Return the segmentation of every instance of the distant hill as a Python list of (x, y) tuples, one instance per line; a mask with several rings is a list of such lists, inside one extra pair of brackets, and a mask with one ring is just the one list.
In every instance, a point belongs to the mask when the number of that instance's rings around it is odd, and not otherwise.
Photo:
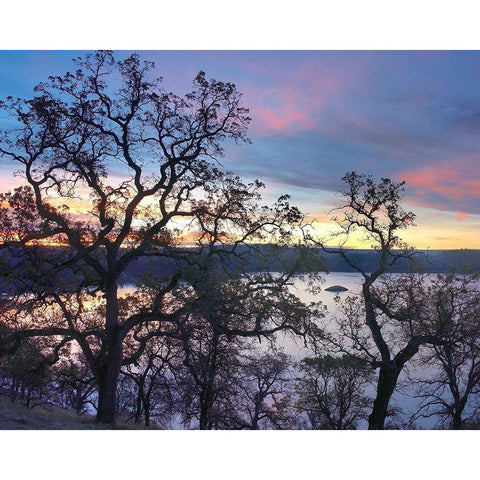
[[(405, 259), (399, 260), (391, 270), (394, 273), (405, 273), (412, 270), (412, 268), (420, 270), (426, 273), (480, 273), (480, 250), (466, 249), (458, 250), (440, 250), (418, 251), (414, 258), (415, 264)], [(353, 261), (367, 271), (372, 270), (376, 265), (378, 253), (371, 250), (351, 249), (346, 252)], [(328, 271), (348, 272), (353, 271), (351, 267), (337, 254), (325, 254)]]
[[(415, 264), (405, 259), (398, 261), (390, 271), (394, 273), (405, 273), (414, 270), (422, 271), (426, 273), (480, 273), (480, 250), (445, 250), (419, 251), (415, 256)], [(267, 267), (271, 271), (283, 271), (286, 265), (292, 264), (296, 260), (297, 252), (292, 248), (284, 249), (276, 258), (269, 255), (269, 246), (257, 246), (257, 255), (247, 256), (242, 267), (249, 271), (259, 271)], [(299, 269), (304, 272), (311, 271), (350, 272), (354, 271), (340, 255), (332, 253), (328, 254), (317, 248), (311, 258), (316, 260), (309, 264), (307, 259)], [(125, 273), (123, 279), (127, 283), (133, 283), (139, 279), (142, 272), (150, 271), (155, 274), (175, 268), (173, 262), (165, 259), (148, 258), (136, 260)], [(377, 264), (378, 252), (373, 250), (349, 249), (347, 253), (351, 259), (365, 271), (372, 271)], [(232, 269), (239, 265), (238, 260), (226, 258), (223, 265)]]
[[(284, 271), (295, 263), (301, 272), (317, 271), (346, 272), (355, 271), (337, 254), (324, 252), (318, 248), (312, 247), (304, 249), (303, 256), (295, 248), (289, 247), (281, 248), (275, 245), (256, 245), (252, 251), (244, 246), (238, 247), (236, 256), (224, 255), (226, 247), (218, 247), (214, 262), (226, 270), (255, 271)], [(42, 281), (40, 288), (57, 290), (63, 286), (73, 285), (89, 277), (89, 267), (85, 267), (75, 273), (69, 270), (57, 271), (50, 270), (49, 264), (54, 264), (57, 257), (68, 257), (68, 251), (59, 247), (42, 247), (38, 257), (48, 257), (47, 267), (43, 267), (43, 262), (36, 263), (42, 267), (35, 267), (36, 273), (30, 276), (32, 264), (27, 265), (20, 260), (20, 256), (4, 251), (0, 253), (0, 292), (7, 292), (17, 284), (33, 287), (34, 278)], [(480, 250), (462, 249), (458, 250), (442, 250), (420, 251), (415, 256), (415, 264), (404, 259), (397, 262), (390, 272), (395, 273), (404, 273), (414, 269), (429, 273), (480, 273)], [(184, 247), (171, 252), (174, 258), (160, 257), (143, 257), (136, 260), (122, 273), (121, 280), (124, 284), (132, 284), (138, 282), (147, 274), (154, 276), (170, 275), (186, 262), (185, 257), (198, 256), (198, 250), (193, 247)], [(359, 249), (347, 249), (347, 255), (365, 271), (373, 270), (378, 260), (378, 252), (373, 250)], [(41, 273), (37, 268), (45, 270), (45, 274)], [(199, 256), (205, 260), (205, 256)]]

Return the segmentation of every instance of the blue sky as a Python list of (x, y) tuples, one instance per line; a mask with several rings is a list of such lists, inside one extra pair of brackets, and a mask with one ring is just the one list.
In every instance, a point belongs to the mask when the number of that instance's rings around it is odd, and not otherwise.
[[(249, 108), (253, 120), (249, 132), (252, 145), (228, 146), (223, 165), (248, 179), (259, 178), (267, 183), (266, 196), (269, 200), (283, 193), (290, 193), (295, 204), (325, 225), (329, 210), (334, 206), (342, 175), (350, 170), (407, 181), (406, 204), (417, 213), (417, 228), (405, 237), (420, 248), (480, 248), (480, 51), (141, 51), (142, 58), (155, 61), (158, 74), (163, 77), (165, 88), (180, 94), (188, 91), (197, 72), (204, 69), (208, 77), (235, 83), (243, 95), (244, 105)], [(57, 51), (1, 51), (0, 56), (0, 98), (10, 95), (28, 97), (37, 83), (52, 74), (61, 74), (74, 67), (70, 59), (85, 52)], [(2, 189), (12, 178), (7, 164), (3, 170)], [(128, 52), (120, 51), (118, 57), (126, 56)]]

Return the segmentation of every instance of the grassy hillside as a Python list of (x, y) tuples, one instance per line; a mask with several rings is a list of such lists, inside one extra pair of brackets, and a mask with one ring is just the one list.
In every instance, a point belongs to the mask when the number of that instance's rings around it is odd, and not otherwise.
[[(6, 397), (0, 394), (0, 430), (103, 430), (107, 427), (95, 423), (95, 416), (87, 414), (78, 415), (73, 411), (64, 409), (53, 405), (46, 405), (38, 406), (32, 409), (27, 409), (17, 403), (13, 403)], [(124, 422), (118, 422), (116, 429), (125, 430), (129, 430), (146, 429), (147, 428), (137, 424)], [(154, 429), (153, 426), (148, 429)]]

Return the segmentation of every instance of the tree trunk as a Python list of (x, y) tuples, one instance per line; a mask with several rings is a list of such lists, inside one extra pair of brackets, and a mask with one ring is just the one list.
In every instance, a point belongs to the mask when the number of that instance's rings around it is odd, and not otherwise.
[(205, 395), (200, 395), (200, 421), (199, 426), (200, 430), (208, 430), (209, 428), (208, 424), (209, 410), (209, 402), (205, 399)]
[[(96, 418), (96, 421), (100, 423), (111, 424), (115, 424), (116, 419), (117, 399), (117, 385), (120, 372), (121, 362), (122, 358), (121, 353), (121, 344), (120, 349), (116, 348), (115, 352), (111, 352), (104, 365), (98, 375), (98, 406)], [(116, 353), (117, 358), (111, 354)], [(120, 354), (118, 354), (118, 350), (120, 350)]]
[(464, 396), (461, 401), (456, 402), (452, 414), (452, 429), (455, 430), (459, 430), (463, 429), (463, 425), (464, 421), (463, 418), (462, 418), (466, 403), (466, 396)]
[(146, 400), (144, 403), (144, 423), (146, 427), (150, 426), (150, 411), (151, 409), (150, 402)]
[(141, 421), (142, 412), (143, 406), (144, 388), (143, 379), (139, 379), (141, 380), (137, 383), (138, 392), (137, 390), (136, 406), (134, 420), (135, 423), (140, 423)]
[(207, 381), (203, 391), (199, 394), (200, 404), (200, 430), (212, 429), (211, 411), (214, 401), (214, 392), (213, 394), (215, 378), (217, 373), (217, 360), (218, 352), (219, 334), (215, 331), (212, 341), (213, 347), (208, 373)]
[(454, 415), (453, 414), (452, 429), (455, 430), (461, 430), (463, 422), (462, 423), (461, 412), (459, 415), (456, 411)]
[(258, 430), (258, 426), (260, 411), (260, 407), (261, 401), (258, 394), (255, 395), (254, 412), (251, 424), (251, 429), (254, 430)]
[(391, 397), (395, 389), (400, 371), (401, 370), (390, 365), (380, 367), (377, 389), (377, 392), (372, 411), (368, 418), (369, 422), (368, 430), (383, 430), (385, 422), (388, 412), (388, 408)]
[(116, 282), (112, 282), (105, 292), (106, 304), (106, 320), (105, 341), (106, 351), (102, 364), (97, 371), (98, 383), (98, 406), (96, 418), (96, 422), (114, 425), (116, 420), (117, 398), (117, 386), (123, 357), (122, 340), (118, 334), (118, 315), (119, 311), (118, 307), (117, 288)]

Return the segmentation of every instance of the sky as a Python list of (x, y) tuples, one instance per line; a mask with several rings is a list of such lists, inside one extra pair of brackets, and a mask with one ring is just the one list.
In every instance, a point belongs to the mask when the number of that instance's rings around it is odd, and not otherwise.
[[(163, 77), (165, 89), (180, 94), (187, 93), (198, 71), (203, 70), (209, 78), (235, 83), (252, 118), (249, 133), (252, 143), (247, 145), (228, 145), (222, 164), (247, 180), (258, 178), (266, 183), (265, 198), (270, 201), (285, 193), (290, 194), (293, 201), (309, 218), (316, 218), (322, 231), (333, 228), (328, 222), (330, 210), (337, 205), (342, 176), (350, 170), (406, 182), (405, 207), (417, 213), (416, 227), (406, 231), (402, 238), (419, 249), (480, 248), (480, 51), (280, 51), (183, 51), (140, 51), (141, 58), (155, 61), (157, 74)], [(34, 86), (49, 75), (62, 74), (74, 68), (71, 59), (86, 52), (74, 51), (0, 51), (0, 96), (31, 97)], [(4, 159), (0, 173), (0, 190), (7, 190), (16, 180), (12, 180), (13, 169)], [(126, 57), (130, 52), (119, 51), (118, 58)]]

